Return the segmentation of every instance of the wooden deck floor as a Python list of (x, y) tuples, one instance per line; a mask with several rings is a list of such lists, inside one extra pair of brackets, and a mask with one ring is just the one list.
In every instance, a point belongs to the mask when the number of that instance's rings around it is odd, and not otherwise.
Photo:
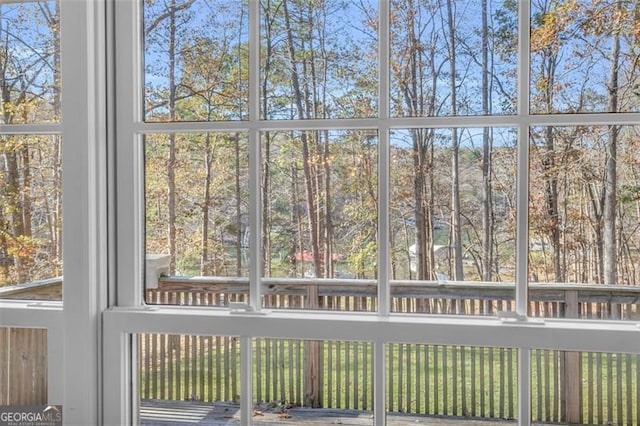
[[(183, 426), (207, 426), (240, 425), (240, 412), (238, 404), (224, 403), (206, 403), (191, 401), (170, 401), (146, 400), (141, 402), (140, 413), (140, 421), (142, 426), (168, 426), (172, 425)], [(352, 410), (311, 409), (298, 407), (286, 409), (266, 407), (254, 410), (253, 421), (255, 425), (373, 425), (373, 417), (371, 412)], [(465, 426), (514, 425), (516, 421), (467, 419), (458, 417), (433, 417), (399, 414), (393, 414), (387, 415), (387, 424), (391, 426), (425, 425), (440, 426), (451, 426), (456, 425)]]

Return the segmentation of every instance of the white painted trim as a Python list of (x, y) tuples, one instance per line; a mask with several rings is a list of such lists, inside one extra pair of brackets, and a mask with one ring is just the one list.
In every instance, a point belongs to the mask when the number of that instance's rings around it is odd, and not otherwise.
[(115, 1), (115, 16), (117, 28), (115, 32), (115, 60), (118, 65), (115, 69), (115, 81), (116, 140), (115, 177), (117, 242), (116, 255), (116, 297), (118, 306), (139, 306), (142, 302), (142, 288), (144, 264), (143, 256), (144, 230), (142, 214), (144, 207), (143, 147), (141, 137), (135, 132), (134, 123), (140, 122), (142, 118), (141, 54), (140, 1)]
[(63, 406), (65, 422), (69, 424), (93, 424), (99, 421), (100, 378), (99, 374), (100, 322), (99, 313), (103, 308), (100, 288), (105, 285), (105, 269), (106, 201), (104, 141), (105, 120), (103, 102), (104, 73), (101, 67), (104, 63), (95, 52), (104, 52), (104, 8), (104, 1), (81, 0), (60, 3), (62, 108), (63, 170), (63, 212), (65, 225), (63, 242), (64, 282), (64, 364), (58, 368), (64, 371), (64, 399)]
[(640, 113), (634, 112), (628, 112), (626, 113), (592, 113), (570, 114), (562, 114), (540, 115), (533, 114), (529, 116), (529, 121), (532, 126), (545, 126), (549, 125), (558, 126), (576, 126), (580, 125), (591, 126), (603, 126), (615, 124), (624, 125), (633, 125), (637, 126), (640, 122)]
[[(518, 74), (517, 85), (518, 106), (517, 151), (516, 200), (517, 209), (516, 216), (516, 281), (515, 286), (516, 314), (526, 319), (528, 314), (529, 298), (528, 257), (529, 243), (529, 131), (531, 122), (530, 109), (530, 0), (520, 0), (518, 14), (518, 53), (517, 70)], [(518, 424), (523, 426), (530, 424), (531, 414), (531, 392), (530, 385), (531, 363), (530, 350), (525, 347), (518, 347)]]
[(517, 313), (522, 316), (527, 316), (528, 300), (528, 255), (529, 243), (528, 239), (529, 179), (529, 125), (528, 121), (529, 115), (529, 39), (528, 34), (530, 1), (524, 0), (519, 3), (519, 31), (520, 35), (518, 47), (518, 115), (524, 119), (518, 124), (517, 147), (517, 154), (516, 199), (517, 210), (516, 215), (516, 307)]
[(422, 316), (402, 315), (387, 317), (364, 313), (307, 312), (303, 313), (275, 311), (267, 315), (255, 315), (203, 308), (158, 307), (154, 308), (114, 308), (104, 312), (105, 333), (155, 333), (217, 335), (293, 339), (359, 341), (498, 347), (550, 349), (578, 351), (640, 353), (640, 331), (634, 322), (580, 320), (572, 321), (568, 320), (546, 319), (544, 323), (520, 322), (504, 322), (496, 318), (453, 316)]
[(132, 369), (130, 346), (128, 342), (130, 338), (126, 333), (115, 329), (111, 326), (110, 321), (103, 321), (103, 370), (109, 373), (104, 375), (103, 381), (102, 420), (103, 425), (123, 426), (132, 424), (132, 388), (130, 384), (130, 380)]
[(104, 51), (104, 39), (100, 31), (104, 26), (103, 1), (78, 0), (60, 3), (60, 37), (62, 109), (63, 124), (35, 124), (3, 126), (2, 132), (17, 134), (53, 133), (62, 135), (63, 159), (63, 174), (64, 236), (63, 257), (65, 266), (64, 289), (64, 302), (1, 301), (0, 325), (14, 327), (47, 328), (48, 403), (63, 404), (65, 423), (70, 424), (95, 424), (99, 422), (99, 397), (100, 393), (99, 364), (100, 323), (98, 314), (101, 309), (99, 288), (103, 284), (104, 262), (104, 197), (106, 193), (104, 177), (105, 166), (102, 143), (104, 115), (102, 91), (104, 76), (100, 68), (99, 53)]
[(379, 0), (379, 19), (378, 44), (379, 48), (378, 59), (379, 72), (378, 105), (379, 111), (378, 146), (378, 218), (377, 222), (378, 248), (377, 258), (378, 272), (377, 295), (378, 311), (381, 316), (389, 316), (391, 309), (391, 267), (389, 210), (390, 202), (390, 131), (388, 124), (390, 101), (389, 96), (390, 70), (390, 45), (389, 35), (390, 29), (389, 2), (385, 0)]
[(65, 360), (65, 352), (64, 348), (65, 334), (63, 326), (53, 326), (49, 325), (47, 328), (47, 386), (48, 404), (64, 405), (65, 399), (65, 382), (66, 378), (64, 366)]
[(62, 124), (50, 124), (46, 123), (40, 124), (35, 124), (0, 124), (0, 133), (5, 134), (23, 135), (27, 134), (31, 135), (36, 134), (60, 134), (62, 130)]
[[(204, 122), (138, 122), (131, 126), (132, 131), (138, 133), (187, 133), (213, 131), (230, 132), (240, 131), (245, 133), (250, 128), (258, 127), (262, 130), (278, 131), (299, 130), (379, 129), (382, 125), (398, 129), (419, 127), (430, 128), (461, 128), (504, 127), (513, 128), (519, 125), (544, 126), (548, 125), (561, 126), (596, 125), (608, 125), (612, 124), (627, 125), (638, 125), (640, 121), (640, 113), (629, 112), (612, 114), (606, 113), (538, 115), (471, 116), (442, 117), (413, 117), (381, 118), (337, 119), (289, 120), (257, 120), (250, 123), (246, 121)], [(381, 115), (384, 110), (380, 109)]]
[[(260, 3), (252, 0), (249, 4), (249, 122), (250, 127), (249, 132), (249, 219), (250, 236), (249, 247), (250, 258), (249, 279), (250, 284), (249, 297), (249, 304), (256, 312), (262, 308), (262, 288), (261, 283), (263, 267), (262, 263), (262, 222), (261, 171), (262, 167), (261, 160), (261, 135), (258, 123), (260, 111), (260, 81), (259, 66), (260, 60), (259, 25)], [(249, 385), (243, 382), (243, 386)]]
[(52, 328), (56, 327), (62, 329), (63, 327), (63, 308), (61, 302), (57, 302), (39, 301), (40, 302), (28, 301), (0, 300), (0, 327), (17, 327)]

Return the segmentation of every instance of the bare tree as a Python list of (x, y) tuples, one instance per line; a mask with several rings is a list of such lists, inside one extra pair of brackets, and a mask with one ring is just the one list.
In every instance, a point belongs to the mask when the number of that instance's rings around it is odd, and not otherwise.
[[(452, 178), (451, 197), (451, 237), (453, 253), (453, 276), (455, 280), (464, 281), (463, 260), (460, 197), (459, 147), (458, 129), (454, 127), (451, 131), (451, 141), (452, 145), (451, 154), (451, 174)], [(450, 112), (452, 116), (457, 116), (457, 94), (456, 43), (456, 24), (454, 18), (453, 7), (453, 0), (447, 0), (446, 4), (447, 14), (447, 27), (450, 94)]]
[[(491, 161), (492, 143), (489, 128), (484, 126), (482, 140), (482, 189), (483, 194), (482, 209), (482, 279), (485, 281), (492, 281), (493, 255), (493, 236), (494, 228), (493, 223), (492, 180), (492, 165)], [(489, 47), (489, 40), (488, 17), (489, 13), (487, 0), (482, 0), (481, 10), (482, 64), (482, 111), (483, 115), (490, 115), (491, 111), (489, 78), (490, 80)]]
[[(603, 280), (604, 284), (612, 285), (617, 284), (617, 231), (616, 227), (617, 205), (617, 153), (619, 126), (609, 126), (608, 139), (605, 150), (605, 165), (603, 207)], [(614, 113), (618, 111), (619, 71), (620, 55), (620, 29), (613, 29), (612, 34), (612, 47), (610, 55), (610, 67), (608, 85), (608, 112)], [(616, 13), (622, 13), (621, 1), (617, 0), (615, 4)]]

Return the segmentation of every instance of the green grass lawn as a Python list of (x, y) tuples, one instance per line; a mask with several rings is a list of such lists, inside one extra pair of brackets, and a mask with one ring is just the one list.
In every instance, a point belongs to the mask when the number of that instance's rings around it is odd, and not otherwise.
[[(514, 418), (517, 414), (517, 350), (493, 348), (449, 347), (428, 345), (392, 344), (387, 353), (387, 410), (396, 412), (500, 418)], [(240, 391), (240, 347), (237, 339), (195, 337), (189, 336), (170, 352), (165, 349), (163, 368), (155, 368), (142, 361), (140, 372), (140, 393), (142, 398), (213, 401), (218, 400), (237, 401)], [(623, 423), (638, 424), (638, 359), (638, 355), (600, 355), (583, 353), (581, 357), (580, 397), (582, 402), (582, 416), (586, 423)], [(372, 409), (373, 387), (373, 373), (372, 344), (357, 342), (325, 342), (318, 356), (321, 367), (320, 394), (321, 405), (326, 408)], [(282, 403), (300, 405), (304, 403), (306, 362), (304, 341), (297, 341), (260, 339), (253, 342), (253, 399), (259, 403)], [(532, 412), (534, 420), (559, 422), (563, 403), (563, 355), (557, 351), (534, 351), (532, 355)], [(157, 340), (156, 349), (159, 353), (161, 342)]]

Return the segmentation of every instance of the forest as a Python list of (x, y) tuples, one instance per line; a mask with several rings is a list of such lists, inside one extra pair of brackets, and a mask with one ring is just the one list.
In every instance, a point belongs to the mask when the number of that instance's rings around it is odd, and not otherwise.
[[(391, 280), (513, 281), (515, 277), (516, 179), (520, 173), (529, 175), (529, 281), (621, 285), (640, 285), (640, 123), (529, 126), (529, 165), (517, 165), (517, 125), (522, 117), (573, 114), (608, 113), (640, 112), (640, 5), (638, 0), (532, 0), (530, 58), (518, 58), (518, 2), (514, 0), (389, 0), (389, 91), (380, 96), (379, 3), (373, 0), (260, 0), (259, 112), (261, 230), (249, 229), (250, 129), (245, 131), (155, 132), (143, 135), (146, 253), (170, 255), (170, 275), (248, 277), (250, 234), (260, 232), (263, 277), (375, 279), (378, 275), (378, 214), (387, 214), (381, 202), (387, 198)], [(173, 122), (248, 122), (250, 115), (249, 2), (225, 0), (144, 0), (142, 45), (145, 119), (147, 124)], [(0, 132), (0, 286), (33, 281), (63, 274), (62, 155), (64, 143), (59, 134)], [(56, 123), (73, 118), (61, 117), (59, 2), (51, 1), (0, 4), (0, 119), (3, 125)], [(420, 118), (500, 116), (513, 126), (465, 126), (463, 119), (448, 127), (433, 127)], [(518, 59), (530, 63), (529, 111), (518, 111)], [(382, 173), (388, 173), (389, 191), (382, 198), (378, 187)], [(380, 165), (382, 140), (388, 141), (389, 163)], [(393, 123), (388, 135), (379, 135), (378, 119)], [(332, 120), (333, 129), (314, 128), (314, 120)]]

